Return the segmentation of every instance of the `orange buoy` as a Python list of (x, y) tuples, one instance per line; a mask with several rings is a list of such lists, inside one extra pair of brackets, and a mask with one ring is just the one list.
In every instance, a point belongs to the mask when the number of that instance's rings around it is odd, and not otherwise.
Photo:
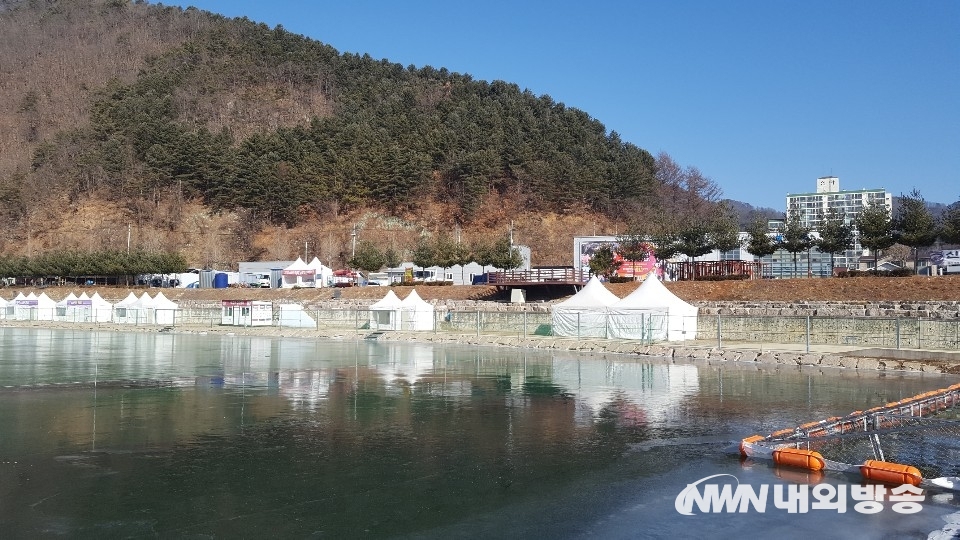
[(795, 467), (817, 471), (825, 469), (825, 461), (821, 454), (815, 451), (809, 450), (790, 448), (783, 448), (773, 451), (773, 459), (776, 464)]
[(883, 483), (900, 485), (907, 484), (918, 486), (922, 480), (922, 476), (919, 470), (912, 466), (875, 460), (867, 460), (860, 468), (861, 473), (864, 478), (870, 480)]
[(739, 447), (742, 456), (747, 457), (747, 454), (745, 449), (745, 445), (760, 441), (765, 439), (765, 437), (758, 435), (753, 435), (742, 440)]

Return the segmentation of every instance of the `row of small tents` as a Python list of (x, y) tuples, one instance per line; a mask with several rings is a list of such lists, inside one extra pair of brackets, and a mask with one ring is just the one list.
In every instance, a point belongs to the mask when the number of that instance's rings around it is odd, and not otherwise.
[(67, 297), (58, 302), (50, 298), (44, 293), (37, 295), (32, 292), (28, 295), (19, 294), (10, 302), (0, 297), (0, 318), (15, 320), (59, 321), (74, 322), (107, 322), (137, 324), (173, 324), (178, 305), (159, 292), (152, 298), (145, 292), (139, 297), (132, 292), (124, 299), (114, 305), (100, 297), (98, 293), (88, 296), (85, 292), (78, 296), (71, 292)]
[(429, 331), (434, 330), (435, 326), (434, 306), (424, 301), (413, 289), (402, 301), (391, 289), (383, 298), (370, 306), (370, 326), (371, 330), (414, 331)]
[(553, 306), (552, 313), (552, 328), (554, 336), (632, 339), (655, 341), (679, 341), (696, 339), (698, 308), (684, 301), (668, 290), (655, 275), (650, 274), (635, 291), (621, 299), (607, 289), (596, 276), (592, 277), (585, 286), (572, 297)]

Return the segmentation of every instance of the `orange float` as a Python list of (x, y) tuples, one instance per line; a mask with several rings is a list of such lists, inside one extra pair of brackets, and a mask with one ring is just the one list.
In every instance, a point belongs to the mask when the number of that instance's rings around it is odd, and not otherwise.
[(809, 450), (789, 448), (784, 448), (773, 451), (773, 459), (776, 464), (817, 471), (825, 469), (825, 461), (821, 454), (815, 451)]
[(907, 484), (918, 486), (922, 480), (922, 476), (919, 470), (912, 466), (875, 460), (867, 460), (860, 468), (860, 472), (865, 479), (883, 483), (900, 485)]
[(747, 457), (747, 454), (745, 450), (745, 444), (749, 444), (764, 440), (766, 438), (758, 434), (742, 439), (739, 448), (742, 456)]

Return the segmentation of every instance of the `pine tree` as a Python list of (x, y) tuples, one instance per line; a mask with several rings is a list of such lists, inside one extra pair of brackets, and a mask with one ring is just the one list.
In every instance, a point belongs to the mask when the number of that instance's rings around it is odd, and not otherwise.
[(912, 248), (914, 255), (914, 272), (918, 271), (919, 261), (919, 249), (933, 244), (937, 237), (936, 223), (923, 198), (918, 190), (914, 189), (908, 196), (901, 195), (900, 204), (895, 218), (892, 225), (894, 232), (893, 237), (896, 242)]
[(889, 210), (882, 201), (874, 200), (861, 211), (856, 218), (855, 223), (860, 245), (872, 251), (874, 255), (874, 271), (878, 273), (879, 252), (892, 246), (895, 242), (892, 229), (892, 223)]

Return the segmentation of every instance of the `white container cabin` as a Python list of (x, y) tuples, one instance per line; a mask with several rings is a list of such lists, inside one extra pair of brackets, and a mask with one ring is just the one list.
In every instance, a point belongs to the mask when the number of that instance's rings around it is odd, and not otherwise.
[(244, 300), (222, 300), (222, 306), (221, 325), (232, 326), (271, 326), (273, 322), (273, 306), (271, 302), (264, 301)]

